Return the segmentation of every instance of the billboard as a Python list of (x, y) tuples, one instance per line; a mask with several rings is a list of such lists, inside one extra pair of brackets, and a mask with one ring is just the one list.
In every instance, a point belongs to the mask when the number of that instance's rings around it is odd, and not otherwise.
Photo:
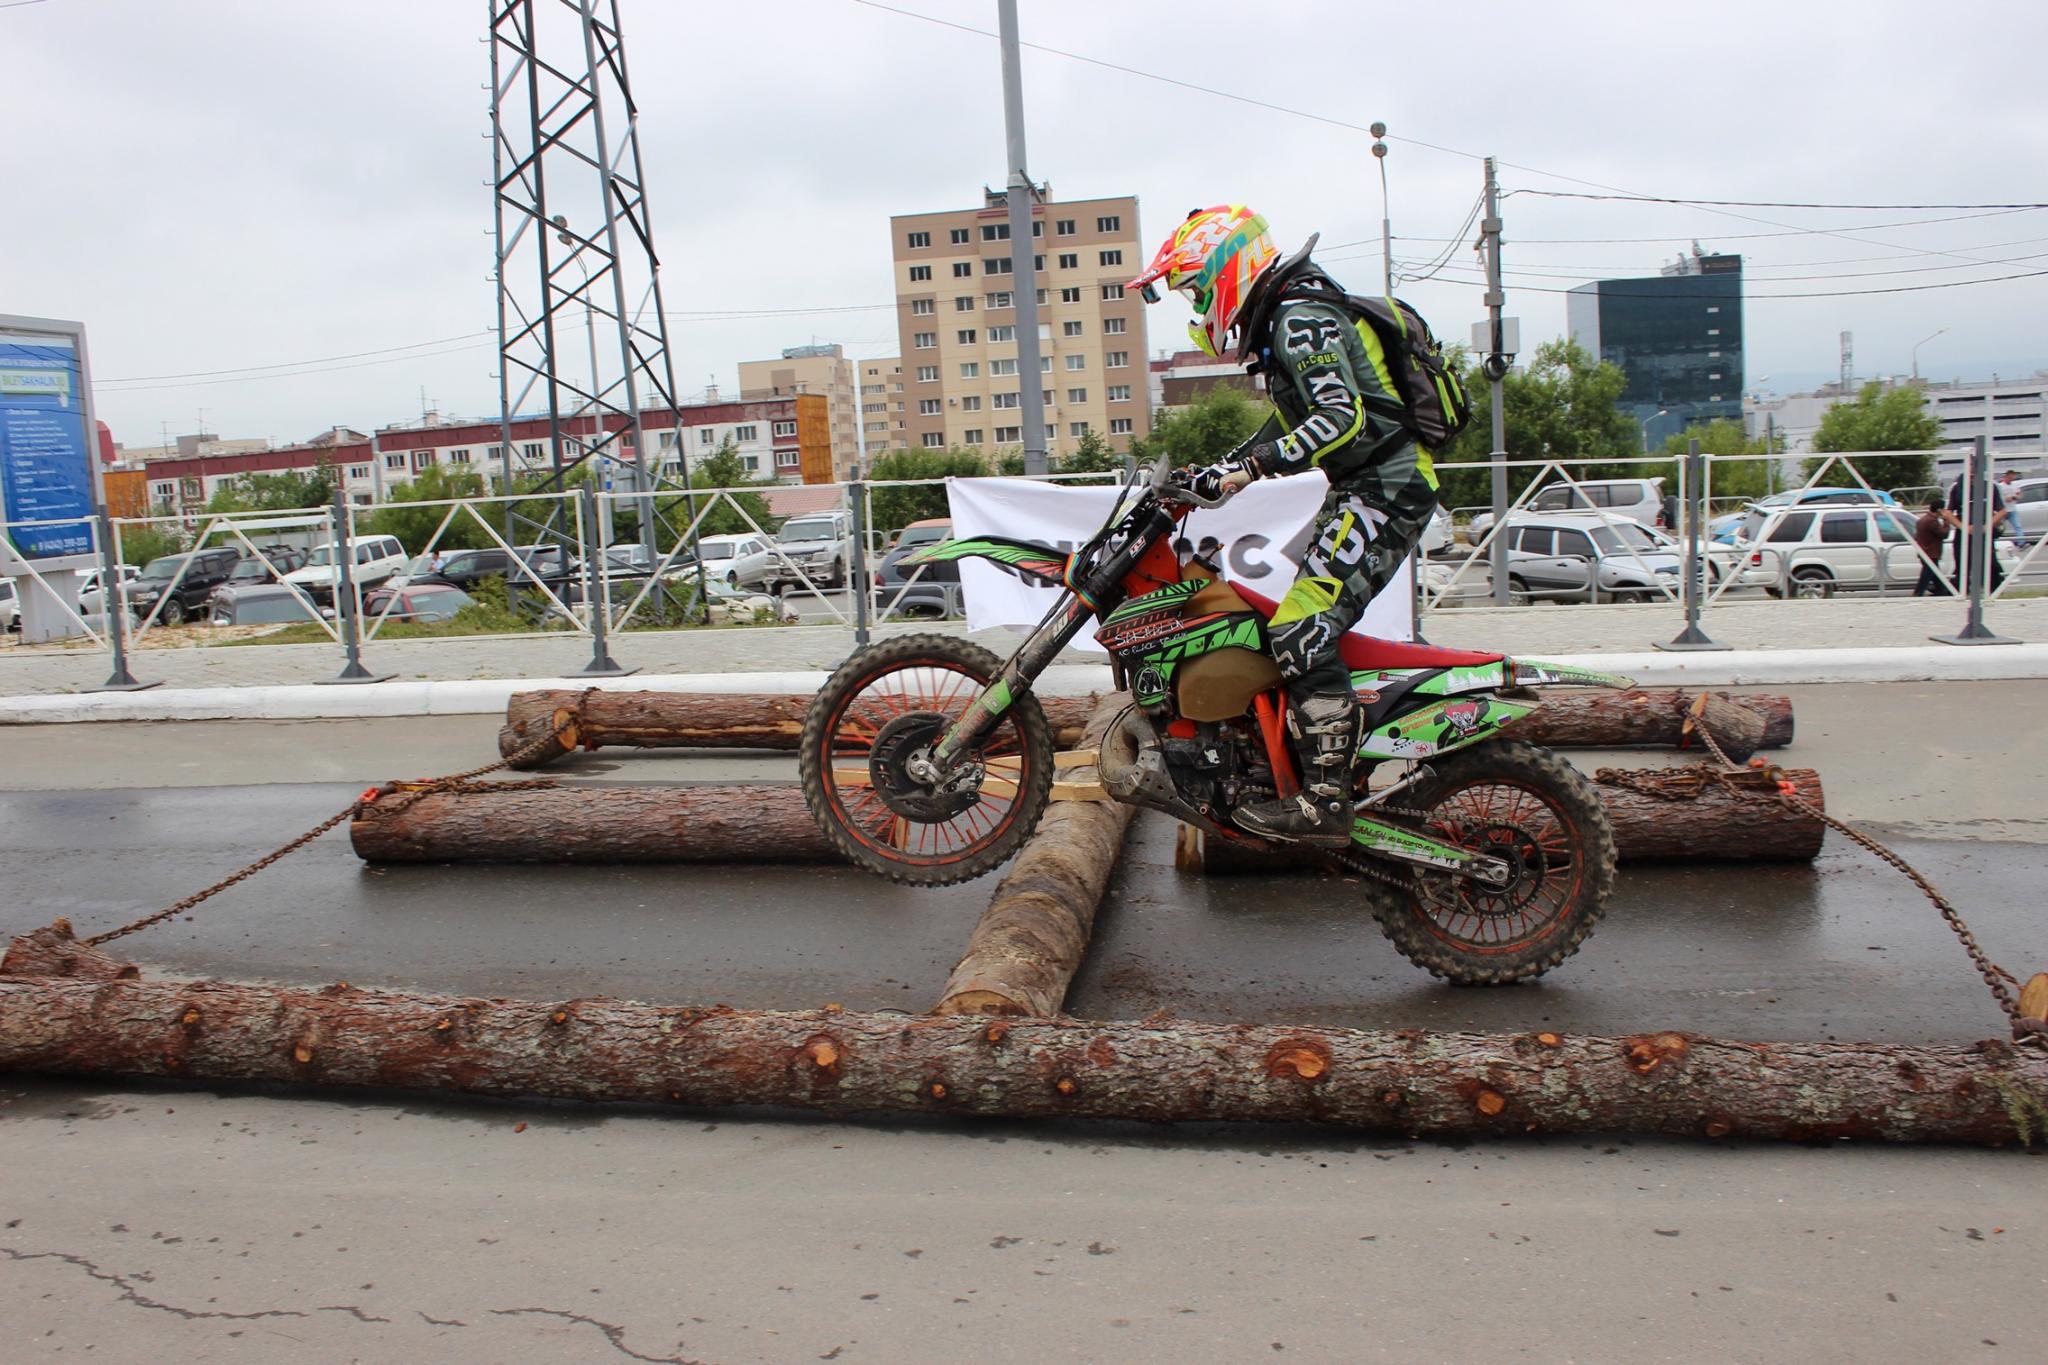
[(82, 327), (74, 323), (0, 316), (0, 515), (8, 524), (7, 537), (21, 557), (34, 558), (89, 554), (93, 549), (91, 519), (94, 514), (97, 435), (90, 411)]

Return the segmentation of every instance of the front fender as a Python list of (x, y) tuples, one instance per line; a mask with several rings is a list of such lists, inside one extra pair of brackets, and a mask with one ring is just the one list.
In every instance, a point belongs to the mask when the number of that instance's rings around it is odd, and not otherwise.
[(999, 537), (978, 537), (944, 542), (909, 553), (898, 564), (910, 568), (937, 562), (982, 558), (1026, 581), (1063, 587), (1068, 557), (1055, 549), (1042, 545)]

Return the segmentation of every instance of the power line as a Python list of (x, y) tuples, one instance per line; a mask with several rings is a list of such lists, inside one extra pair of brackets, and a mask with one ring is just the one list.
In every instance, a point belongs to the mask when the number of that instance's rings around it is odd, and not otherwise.
[[(1677, 239), (1700, 235), (1686, 232), (1673, 232), (1654, 236), (1628, 237), (1511, 238), (1515, 245), (1581, 245), (1612, 244), (1631, 245), (1669, 243)], [(1859, 230), (1872, 231), (1924, 226), (2005, 216), (2034, 210), (2002, 210), (1928, 219), (1904, 220), (1897, 222), (1865, 225)], [(1718, 241), (1737, 241), (1780, 238), (1791, 236), (1834, 235), (1830, 230), (1814, 228), (1795, 228), (1783, 231), (1736, 234), (1710, 234)], [(1425, 242), (1441, 242), (1449, 239), (1423, 236), (1395, 234), (1394, 241)], [(1377, 244), (1377, 239), (1360, 239), (1350, 242), (1329, 244), (1328, 249)], [(1903, 245), (1895, 243), (1878, 243), (1882, 245)], [(1920, 253), (1908, 250), (1907, 255)]]
[[(1763, 281), (1769, 284), (1821, 280), (1878, 278), (1895, 275), (1972, 269), (1967, 263), (1900, 268), (1899, 269), (1779, 276)], [(1534, 278), (1566, 278), (1586, 280), (1595, 277), (1582, 270), (1525, 268), (1508, 268), (1503, 273)], [(1980, 264), (1988, 266), (2025, 263), (2048, 257), (2048, 253), (2031, 253), (2015, 257), (1983, 260)], [(1453, 263), (1446, 268), (1461, 271), (1477, 271), (1479, 267), (1462, 263)], [(1637, 277), (1647, 278), (1652, 272), (1638, 272)]]
[(452, 343), (493, 334), (485, 331), (479, 331), (401, 346), (386, 347), (368, 351), (270, 364), (223, 368), (218, 370), (116, 378), (96, 380), (96, 384), (117, 384), (204, 377), (322, 364)]
[(1777, 201), (1754, 201), (1703, 199), (1623, 193), (1597, 194), (1574, 191), (1519, 189), (1509, 193), (1542, 197), (1669, 204), (1702, 207), (1741, 207), (1860, 211), (2022, 210), (2048, 208), (2048, 203), (1915, 203), (1857, 204)]
[[(1828, 298), (1930, 291), (2048, 276), (2048, 270), (2037, 270), (1981, 279), (1867, 289), (1760, 294), (1744, 292), (1741, 296), (1745, 302), (1762, 300)], [(1602, 297), (1623, 298), (1666, 299), (1669, 294), (1601, 289)], [(1567, 288), (1524, 284), (1516, 287), (1526, 292), (1565, 294), (1573, 291)], [(1485, 286), (1484, 280), (1446, 279), (1445, 283), (1481, 288)]]
[[(111, 393), (130, 393), (257, 382), (288, 378), (311, 377), (330, 373), (487, 349), (495, 342), (477, 342), (469, 345), (421, 352), (408, 355), (387, 355), (382, 358), (350, 364), (281, 372), (239, 375), (227, 378), (197, 379), (187, 382), (141, 384), (113, 387), (113, 381), (107, 381), (104, 391)], [(93, 388), (100, 391), (104, 386), (96, 380)]]

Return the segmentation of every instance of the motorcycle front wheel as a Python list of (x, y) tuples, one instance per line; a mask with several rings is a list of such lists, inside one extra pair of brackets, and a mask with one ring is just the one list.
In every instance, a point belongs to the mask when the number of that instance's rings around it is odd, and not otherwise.
[(951, 635), (921, 634), (897, 637), (856, 653), (837, 669), (807, 710), (798, 756), (806, 801), (828, 841), (852, 863), (901, 884), (936, 887), (971, 880), (1009, 860), (1037, 825), (1050, 795), (1054, 764), (1052, 733), (1037, 698), (1028, 692), (1017, 696), (948, 789), (934, 790), (911, 779), (905, 765), (931, 749), (1000, 672), (1003, 662), (987, 649)]

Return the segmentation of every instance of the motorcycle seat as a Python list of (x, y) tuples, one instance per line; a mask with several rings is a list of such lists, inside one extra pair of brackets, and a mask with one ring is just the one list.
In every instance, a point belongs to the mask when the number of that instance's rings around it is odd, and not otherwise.
[[(1460, 650), (1384, 639), (1351, 632), (1344, 635), (1339, 644), (1340, 659), (1354, 672), (1481, 666), (1500, 662), (1506, 657), (1502, 654)], [(1240, 584), (1234, 584), (1238, 595), (1263, 618), (1270, 620), (1279, 604)]]

